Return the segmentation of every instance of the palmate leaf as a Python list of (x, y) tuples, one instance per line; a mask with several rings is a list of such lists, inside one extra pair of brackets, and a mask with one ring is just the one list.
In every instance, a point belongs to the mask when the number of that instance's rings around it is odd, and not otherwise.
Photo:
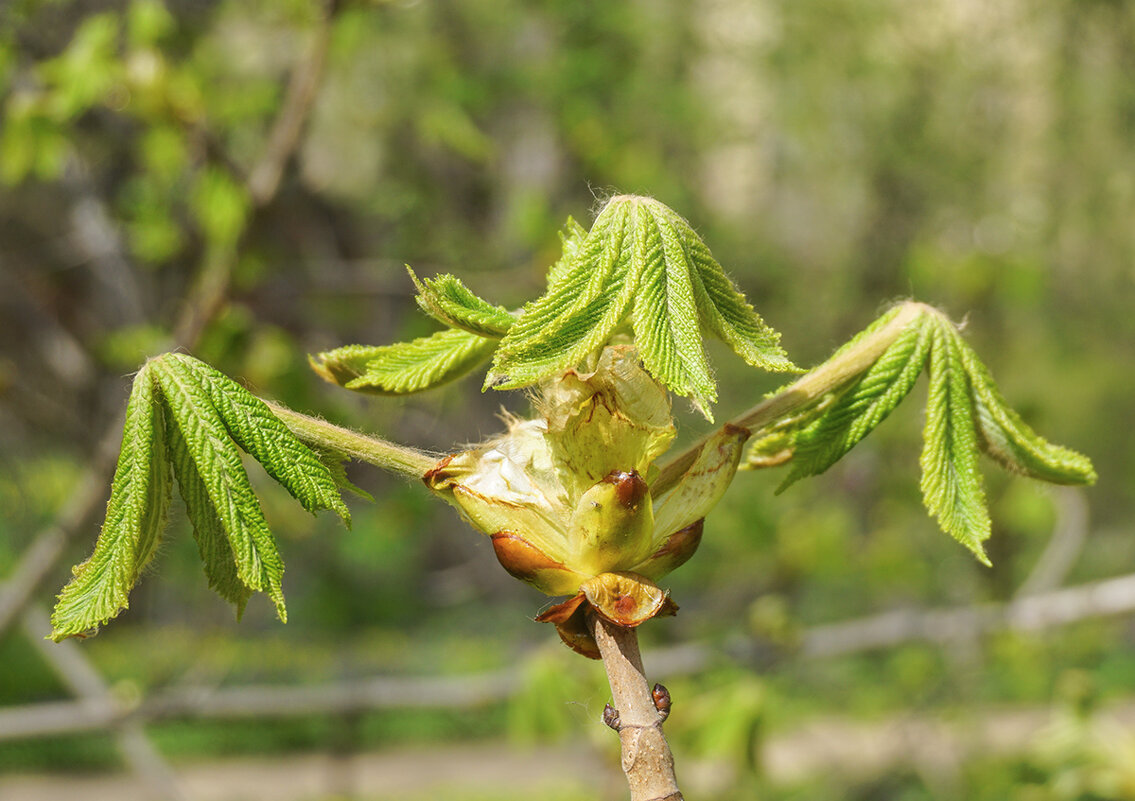
[[(930, 375), (921, 463), (921, 489), (925, 507), (944, 530), (973, 551), (980, 561), (989, 564), (981, 543), (989, 537), (991, 525), (977, 464), (979, 452), (984, 452), (1009, 471), (1057, 483), (1086, 484), (1096, 480), (1090, 460), (1080, 454), (1048, 443), (1031, 430), (1005, 402), (987, 370), (950, 321), (938, 311), (919, 304), (904, 304), (892, 309), (838, 350), (817, 372), (867, 346), (879, 355), (863, 365), (860, 372), (828, 395), (797, 412), (794, 418), (775, 422), (756, 436), (747, 458), (750, 469), (792, 462), (792, 467), (778, 493), (800, 478), (824, 472), (888, 416), (909, 392), (924, 368)], [(916, 315), (900, 329), (890, 326), (902, 309), (916, 309)]]
[(780, 335), (766, 324), (713, 258), (704, 242), (680, 216), (662, 204), (653, 203), (646, 205), (653, 215), (664, 240), (671, 237), (684, 248), (685, 258), (691, 266), (691, 283), (702, 326), (726, 343), (749, 364), (772, 372), (795, 372), (800, 370), (789, 359), (779, 344)]
[(762, 321), (725, 274), (688, 223), (664, 205), (648, 198), (620, 195), (607, 203), (582, 242), (565, 235), (565, 256), (554, 268), (546, 295), (526, 305), (497, 350), (485, 387), (501, 389), (524, 387), (579, 364), (630, 322), (644, 364), (652, 375), (674, 393), (691, 397), (706, 416), (717, 392), (701, 342), (704, 332), (720, 337), (751, 364), (774, 370), (796, 370), (778, 345), (779, 336)]
[(283, 566), (258, 500), (250, 484), (238, 450), (212, 401), (208, 388), (200, 383), (193, 371), (180, 360), (167, 356), (159, 361), (158, 377), (172, 420), (182, 433), (187, 449), (225, 532), (236, 560), (237, 574), (241, 582), (251, 590), (266, 592), (275, 604), (280, 620), (287, 620), (282, 588)]
[(318, 455), (301, 443), (259, 399), (209, 366), (182, 354), (169, 354), (149, 361), (136, 376), (129, 403), (122, 447), (105, 522), (91, 558), (75, 570), (75, 578), (62, 591), (52, 619), (54, 640), (81, 634), (106, 622), (127, 606), (128, 594), (155, 550), (166, 519), (172, 479), (175, 475), (211, 588), (242, 610), (253, 591), (264, 591), (272, 599), (282, 620), (286, 620), (282, 584), (283, 564), (241, 460), (239, 447), (247, 451), (309, 511), (333, 510), (349, 525), (349, 514), (341, 498), (335, 476)]
[[(827, 411), (840, 402), (847, 391), (856, 386), (859, 379), (854, 376), (845, 381), (835, 390), (817, 398), (795, 411), (791, 418), (780, 420), (760, 432), (751, 442), (742, 469), (758, 469), (777, 466), (793, 461), (793, 470), (776, 492), (782, 492), (799, 478), (824, 472), (833, 462), (819, 457), (827, 448), (823, 447), (818, 430)], [(813, 372), (819, 372), (827, 365), (838, 363), (867, 341), (880, 337), (903, 310), (903, 303), (890, 309), (837, 349), (827, 361)], [(787, 384), (770, 393), (766, 398), (791, 392), (791, 384)], [(844, 405), (845, 413), (831, 419), (845, 420), (847, 411), (854, 411), (854, 405)], [(886, 385), (884, 381), (875, 381), (870, 384), (881, 393)], [(856, 443), (851, 442), (840, 453), (838, 447), (831, 448), (841, 457)], [(879, 352), (884, 355), (892, 342), (889, 338)], [(838, 427), (840, 439), (847, 435)], [(864, 397), (869, 400), (872, 394), (865, 392)], [(869, 431), (864, 430), (856, 442)], [(803, 447), (797, 448), (798, 439)], [(871, 362), (862, 369), (870, 367)]]
[(325, 380), (355, 391), (377, 394), (407, 394), (431, 388), (464, 376), (489, 358), (498, 341), (517, 321), (504, 307), (495, 306), (475, 295), (456, 278), (448, 274), (420, 280), (411, 269), (407, 269), (419, 292), (417, 303), (427, 314), (450, 327), (431, 336), (386, 346), (347, 345), (309, 358), (312, 369)]
[(619, 196), (606, 203), (589, 232), (570, 219), (561, 235), (563, 254), (549, 271), (547, 292), (525, 306), (518, 319), (502, 307), (483, 301), (450, 274), (422, 280), (409, 271), (418, 289), (421, 308), (451, 329), (407, 343), (378, 347), (354, 345), (322, 353), (310, 359), (313, 369), (326, 380), (353, 390), (383, 394), (402, 394), (423, 390), (460, 377), (491, 356), (493, 360), (484, 388), (507, 389), (525, 387), (587, 363), (616, 335), (633, 333), (645, 368), (669, 390), (692, 398), (708, 419), (717, 391), (701, 340), (705, 332), (720, 337), (750, 364), (772, 370), (796, 370), (777, 343), (780, 336), (765, 324), (732, 283), (687, 222), (665, 206), (647, 197)]
[(428, 314), (451, 328), (464, 330), (483, 337), (496, 338), (503, 337), (515, 322), (515, 318), (504, 307), (495, 306), (473, 294), (459, 279), (447, 274), (437, 276), (433, 278), (419, 279), (412, 269), (407, 268), (419, 292), (416, 303)]
[(316, 355), (310, 359), (311, 367), (325, 380), (356, 391), (378, 394), (408, 394), (437, 386), (462, 377), (489, 359), (498, 340), (480, 336), (461, 329), (451, 329), (409, 342), (385, 346), (350, 345)]
[(166, 453), (167, 437), (160, 396), (157, 391), (151, 365), (147, 364), (137, 373), (127, 407), (122, 443), (105, 520), (92, 555), (73, 570), (74, 576), (59, 595), (52, 617), (53, 639), (81, 635), (104, 624), (128, 606), (128, 593), (153, 555), (165, 526), (171, 489), (171, 477)]
[(340, 495), (338, 486), (326, 466), (310, 448), (298, 440), (264, 403), (243, 387), (208, 365), (182, 354), (168, 354), (163, 363), (175, 362), (191, 373), (206, 390), (211, 401), (234, 442), (261, 464), (269, 475), (288, 490), (308, 512), (333, 510), (349, 527), (350, 514)]

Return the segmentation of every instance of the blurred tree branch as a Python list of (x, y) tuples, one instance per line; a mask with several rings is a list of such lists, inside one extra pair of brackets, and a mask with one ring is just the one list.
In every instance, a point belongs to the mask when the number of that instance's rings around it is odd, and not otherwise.
[(331, 37), (331, 24), (340, 4), (339, 0), (323, 0), (321, 20), (304, 56), (300, 59), (291, 75), (283, 105), (272, 127), (263, 154), (249, 174), (247, 185), (254, 203), (259, 206), (268, 204), (277, 193), (285, 168), (296, 151), (324, 74)]
[[(72, 693), (78, 698), (81, 706), (88, 709), (103, 709), (116, 707), (116, 700), (112, 688), (93, 666), (81, 648), (72, 641), (56, 644), (42, 638), (41, 632), (51, 627), (47, 612), (37, 607), (33, 607), (24, 614), (24, 629), (40, 655), (53, 669)], [(173, 801), (182, 801), (186, 798), (169, 766), (146, 734), (143, 721), (135, 718), (123, 717), (109, 726), (120, 754), (135, 774), (144, 780), (156, 797)]]
[(1059, 587), (1078, 559), (1086, 542), (1090, 524), (1089, 509), (1084, 493), (1068, 487), (1050, 489), (1054, 497), (1057, 517), (1052, 535), (1029, 575), (1017, 590), (1017, 597), (1032, 595)]
[(946, 644), (960, 638), (998, 631), (1037, 631), (1099, 617), (1135, 612), (1135, 573), (1120, 577), (1046, 592), (1020, 596), (1005, 604), (987, 604), (935, 610), (897, 610), (855, 620), (810, 628), (802, 636), (799, 654), (805, 658), (826, 658), (919, 641)]
[[(369, 711), (385, 709), (475, 708), (512, 697), (523, 685), (518, 666), (488, 673), (430, 678), (380, 677), (310, 686), (246, 686), (242, 687), (178, 686), (159, 691), (137, 704), (116, 703), (93, 706), (80, 702), (50, 702), (0, 709), (0, 741), (106, 729), (125, 717), (153, 720), (172, 718), (242, 719)], [(1039, 631), (1091, 619), (1135, 612), (1135, 573), (1022, 598), (1006, 603), (928, 610), (898, 610), (838, 623), (810, 627), (802, 632), (796, 648), (773, 649), (783, 661), (825, 659), (916, 642), (947, 644), (957, 638), (1001, 631)], [(689, 644), (654, 650), (655, 673), (662, 678), (698, 673), (719, 660), (723, 649)], [(765, 661), (771, 646), (747, 639), (724, 649), (739, 664)]]

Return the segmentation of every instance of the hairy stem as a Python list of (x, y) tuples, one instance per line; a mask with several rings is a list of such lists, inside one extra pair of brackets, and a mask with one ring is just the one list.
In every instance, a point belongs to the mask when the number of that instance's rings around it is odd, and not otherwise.
[[(870, 367), (912, 321), (926, 313), (938, 314), (937, 310), (919, 302), (907, 301), (897, 315), (886, 325), (864, 338), (853, 347), (813, 369), (784, 390), (766, 399), (726, 424), (757, 433), (763, 428), (818, 401)], [(691, 466), (710, 437), (707, 435), (665, 464), (650, 488), (655, 497), (671, 488)]]
[(278, 404), (266, 401), (272, 412), (304, 443), (336, 451), (350, 457), (405, 476), (419, 479), (437, 465), (438, 458), (422, 451), (375, 437), (358, 433), (323, 420), (298, 413)]
[(592, 614), (590, 624), (607, 673), (615, 707), (613, 716), (605, 714), (605, 721), (618, 731), (621, 740), (622, 764), (631, 792), (631, 801), (682, 801), (683, 797), (676, 783), (673, 755), (662, 731), (662, 722), (668, 712), (660, 712), (645, 677), (635, 629), (623, 627)]

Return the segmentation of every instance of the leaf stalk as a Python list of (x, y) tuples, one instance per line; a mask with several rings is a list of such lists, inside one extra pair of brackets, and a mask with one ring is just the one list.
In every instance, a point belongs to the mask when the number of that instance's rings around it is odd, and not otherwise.
[[(910, 324), (923, 314), (939, 315), (938, 311), (923, 303), (906, 301), (895, 316), (886, 324), (806, 374), (783, 390), (771, 396), (726, 424), (756, 433), (787, 416), (814, 404), (870, 367)], [(673, 487), (692, 465), (703, 448), (714, 434), (708, 434), (664, 465), (651, 488), (652, 493), (658, 495)]]
[(320, 419), (302, 414), (270, 401), (265, 401), (272, 411), (303, 443), (339, 452), (347, 456), (410, 478), (419, 479), (437, 465), (438, 457), (416, 449), (401, 445), (370, 435), (365, 435)]

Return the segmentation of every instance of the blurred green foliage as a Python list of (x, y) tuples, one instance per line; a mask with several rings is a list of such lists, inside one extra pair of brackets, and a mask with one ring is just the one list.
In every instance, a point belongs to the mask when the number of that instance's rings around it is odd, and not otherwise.
[[(123, 406), (130, 370), (169, 345), (180, 302), (219, 259), (232, 266), (228, 300), (193, 353), (286, 405), (440, 451), (496, 431), (498, 407), (524, 408), (523, 397), (479, 393), (471, 380), (414, 399), (362, 399), (323, 385), (307, 370), (305, 355), (353, 341), (380, 344), (432, 330), (413, 307), (404, 262), (423, 275), (452, 271), (489, 300), (513, 306), (538, 294), (567, 214), (586, 221), (597, 197), (616, 191), (654, 195), (688, 218), (801, 365), (818, 361), (894, 297), (912, 295), (969, 321), (968, 335), (1010, 400), (1039, 432), (1091, 455), (1101, 479), (1087, 495), (1090, 533), (1066, 580), (1072, 584), (1135, 570), (1133, 426), (1135, 309), (1135, 5), (1111, 0), (1056, 0), (1048, 4), (851, 0), (582, 3), (501, 1), (341, 2), (330, 29), (327, 69), (279, 193), (261, 206), (245, 184), (264, 154), (292, 70), (318, 36), (321, 5), (314, 0), (15, 0), (0, 7), (0, 577), (72, 491), (99, 436)], [(1129, 700), (1135, 680), (1135, 636), (1126, 621), (1098, 621), (1031, 635), (996, 635), (944, 651), (920, 644), (825, 661), (794, 660), (790, 650), (806, 627), (893, 608), (1008, 599), (1031, 572), (1067, 505), (1036, 485), (988, 474), (994, 569), (979, 567), (924, 516), (913, 475), (920, 421), (912, 403), (828, 475), (773, 498), (780, 475), (744, 475), (708, 521), (701, 551), (670, 583), (682, 614), (644, 630), (646, 655), (669, 644), (700, 643), (722, 654), (720, 664), (671, 683), (676, 710), (667, 725), (681, 766), (708, 760), (733, 781), (700, 797), (814, 799), (1085, 801), (1134, 798), (1130, 733), (1067, 701), (1069, 676), (1087, 676), (1101, 703)], [(600, 673), (551, 642), (552, 632), (527, 620), (543, 599), (500, 573), (488, 545), (416, 488), (362, 469), (351, 476), (379, 502), (354, 504), (354, 531), (290, 513), (286, 498), (265, 494), (266, 513), (282, 540), (293, 621), (281, 629), (255, 601), (240, 626), (204, 586), (190, 537), (175, 535), (119, 624), (84, 646), (112, 681), (156, 689), (189, 675), (225, 682), (314, 682), (381, 672), (455, 675), (520, 663), (524, 685), (515, 700), (492, 710), (364, 715), (356, 746), (510, 736), (517, 742), (585, 736), (610, 749), (610, 734), (594, 725), (606, 694)], [(768, 786), (759, 760), (763, 740), (835, 714), (863, 723), (899, 716), (964, 719), (1023, 706), (1051, 707), (1052, 722), (1023, 754), (973, 754), (936, 772), (911, 760), (867, 776), (821, 771), (800, 784)], [(153, 729), (166, 751), (187, 755), (325, 747), (333, 721), (242, 724), (167, 723)], [(3, 745), (0, 768), (106, 766), (113, 758), (105, 736)], [(0, 698), (8, 705), (64, 695), (28, 643), (11, 633), (0, 644)], [(722, 415), (747, 407), (780, 381), (751, 371), (723, 350), (714, 351)], [(773, 655), (746, 668), (728, 663), (729, 643), (753, 635)], [(702, 430), (696, 416), (684, 415), (683, 437)]]

